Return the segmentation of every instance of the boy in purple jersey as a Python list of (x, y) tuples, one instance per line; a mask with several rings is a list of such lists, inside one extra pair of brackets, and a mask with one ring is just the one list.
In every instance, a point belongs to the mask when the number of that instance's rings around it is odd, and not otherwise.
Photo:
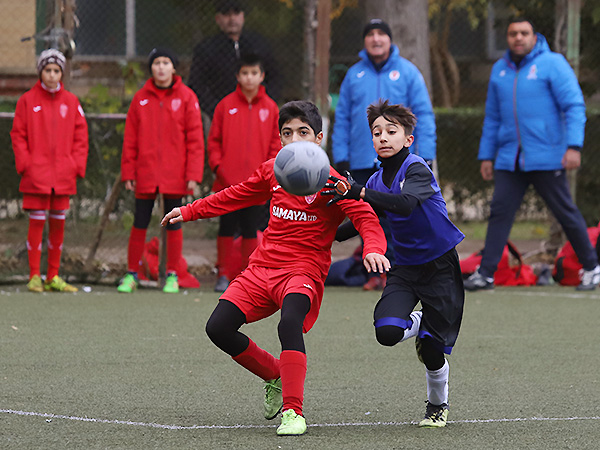
[[(463, 313), (464, 291), (458, 256), (455, 247), (465, 237), (448, 218), (445, 202), (431, 170), (422, 158), (408, 152), (414, 138), (412, 134), (417, 119), (408, 108), (381, 101), (368, 107), (367, 113), (374, 146), (382, 166), (368, 181), (365, 186), (356, 183), (348, 173), (348, 180), (331, 177), (330, 190), (322, 194), (335, 194), (330, 203), (343, 199), (362, 199), (371, 205), (376, 212), (386, 215), (391, 227), (395, 262), (387, 277), (387, 283), (374, 312), (374, 323), (377, 341), (384, 346), (391, 346), (416, 336), (417, 355), (426, 367), (427, 391), (428, 399), (425, 417), (418, 425), (422, 427), (445, 427), (448, 414), (448, 384), (449, 366), (444, 354), (450, 354), (458, 334)], [(335, 240), (343, 240), (356, 235), (351, 222), (339, 227)], [(420, 300), (422, 311), (412, 311)]]

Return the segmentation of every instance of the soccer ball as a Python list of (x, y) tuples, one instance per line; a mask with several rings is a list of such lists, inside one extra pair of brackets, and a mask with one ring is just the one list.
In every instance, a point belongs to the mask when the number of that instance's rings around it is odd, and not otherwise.
[(329, 177), (330, 163), (327, 155), (323, 149), (318, 145), (312, 142), (304, 141), (298, 141), (287, 145), (282, 148), (275, 158), (274, 169), (275, 177), (284, 190), (291, 194), (301, 196), (305, 196), (314, 194), (323, 188)]

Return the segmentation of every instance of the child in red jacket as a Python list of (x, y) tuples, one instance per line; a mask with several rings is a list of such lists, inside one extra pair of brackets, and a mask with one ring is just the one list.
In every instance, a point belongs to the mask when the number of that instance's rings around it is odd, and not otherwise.
[[(240, 58), (236, 77), (238, 82), (236, 90), (222, 99), (215, 110), (208, 140), (208, 159), (210, 167), (215, 174), (213, 189), (216, 192), (245, 180), (249, 176), (264, 162), (274, 157), (281, 147), (278, 126), (278, 108), (275, 102), (268, 96), (262, 83), (265, 77), (263, 65), (260, 59), (255, 54), (246, 54)], [(217, 240), (217, 265), (219, 276), (214, 291), (223, 292), (234, 277), (247, 266), (249, 257), (257, 246), (257, 233), (263, 205), (253, 206), (221, 216)], [(234, 250), (234, 237), (238, 232), (241, 236), (241, 267), (234, 267), (231, 262), (239, 259), (230, 257)]]
[[(204, 142), (200, 110), (197, 98), (193, 91), (183, 84), (181, 77), (175, 75), (178, 60), (175, 54), (164, 48), (154, 48), (149, 55), (149, 68), (152, 76), (134, 96), (127, 115), (122, 155), (122, 179), (127, 189), (135, 192), (135, 213), (128, 246), (128, 271), (118, 287), (119, 292), (131, 294), (138, 286), (137, 274), (146, 239), (146, 233), (157, 193), (163, 194), (165, 212), (182, 205), (182, 196), (192, 193), (197, 184), (202, 181), (204, 164)], [(176, 271), (182, 252), (183, 236), (180, 224), (167, 227), (166, 281), (163, 291), (167, 293), (179, 292)]]
[[(76, 96), (65, 90), (61, 82), (66, 60), (64, 55), (56, 49), (47, 49), (40, 54), (37, 64), (39, 80), (33, 88), (21, 96), (17, 103), (11, 136), (17, 171), (21, 177), (20, 190), (23, 194), (23, 208), (29, 212), (29, 225), (27, 243), (30, 277), (27, 287), (32, 292), (54, 291), (77, 292), (77, 288), (67, 283), (58, 275), (63, 244), (66, 212), (69, 208), (69, 198), (76, 193), (76, 180), (85, 176), (88, 151), (88, 139), (87, 124), (83, 110)], [(48, 262), (46, 280), (43, 284), (40, 274), (42, 239), (46, 218), (46, 211), (49, 211)]]

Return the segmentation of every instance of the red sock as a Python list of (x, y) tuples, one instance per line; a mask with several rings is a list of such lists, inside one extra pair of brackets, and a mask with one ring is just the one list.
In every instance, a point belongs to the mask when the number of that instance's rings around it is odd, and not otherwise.
[(282, 385), (283, 405), (282, 411), (289, 409), (293, 409), (297, 414), (302, 415), (303, 400), (304, 394), (304, 385), (307, 368), (307, 361), (306, 354), (298, 351), (286, 350), (280, 354), (280, 369)]
[(166, 244), (167, 250), (166, 269), (167, 273), (177, 272), (177, 268), (182, 255), (183, 237), (182, 228), (175, 230), (167, 230), (166, 232), (167, 246)]
[(37, 211), (30, 211), (29, 216), (29, 226), (27, 239), (28, 261), (29, 259), (30, 278), (36, 275), (40, 276), (40, 264), (43, 232), (46, 218), (45, 216), (45, 212), (36, 210)]
[(248, 266), (249, 257), (257, 247), (257, 238), (242, 238), (241, 247), (241, 272)]
[(280, 372), (279, 368), (280, 362), (274, 356), (257, 346), (253, 341), (249, 339), (249, 345), (247, 349), (240, 354), (231, 358), (236, 362), (265, 381), (280, 378)]
[(134, 227), (132, 227), (129, 240), (128, 249), (128, 271), (137, 273), (139, 268), (140, 262), (144, 249), (146, 237), (146, 229), (142, 229)]
[(59, 272), (60, 262), (63, 246), (64, 239), (65, 213), (64, 211), (50, 211), (49, 218), (48, 250), (48, 262), (47, 279), (48, 281), (57, 276)]
[(231, 267), (231, 256), (233, 251), (234, 243), (234, 238), (229, 236), (217, 236), (217, 261), (216, 266), (218, 270), (219, 276), (226, 276), (230, 280), (234, 278), (236, 274), (237, 275)]

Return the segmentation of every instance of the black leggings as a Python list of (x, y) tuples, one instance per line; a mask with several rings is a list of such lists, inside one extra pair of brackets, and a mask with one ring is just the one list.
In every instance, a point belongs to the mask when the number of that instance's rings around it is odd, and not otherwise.
[(244, 239), (252, 239), (257, 237), (257, 231), (259, 228), (259, 220), (264, 209), (263, 205), (258, 205), (256, 206), (252, 206), (223, 215), (219, 218), (219, 225), (218, 236), (227, 237), (234, 237), (239, 233)]
[[(213, 312), (206, 325), (206, 332), (208, 336), (215, 345), (226, 353), (233, 357), (237, 356), (247, 349), (249, 344), (249, 338), (238, 330), (246, 321), (246, 317), (238, 307), (229, 301), (221, 299)], [(293, 350), (305, 353), (305, 349), (302, 331), (304, 319), (310, 308), (310, 302), (309, 297), (303, 294), (291, 293), (284, 298), (281, 311), (281, 317), (278, 327), (278, 333), (281, 344), (282, 350)]]
[[(135, 200), (134, 227), (140, 229), (147, 229), (150, 222), (155, 199), (140, 199), (136, 198)], [(164, 214), (168, 213), (174, 208), (182, 206), (182, 198), (168, 198), (164, 197)], [(181, 222), (174, 224), (169, 223), (166, 227), (167, 230), (176, 230), (181, 229)]]

